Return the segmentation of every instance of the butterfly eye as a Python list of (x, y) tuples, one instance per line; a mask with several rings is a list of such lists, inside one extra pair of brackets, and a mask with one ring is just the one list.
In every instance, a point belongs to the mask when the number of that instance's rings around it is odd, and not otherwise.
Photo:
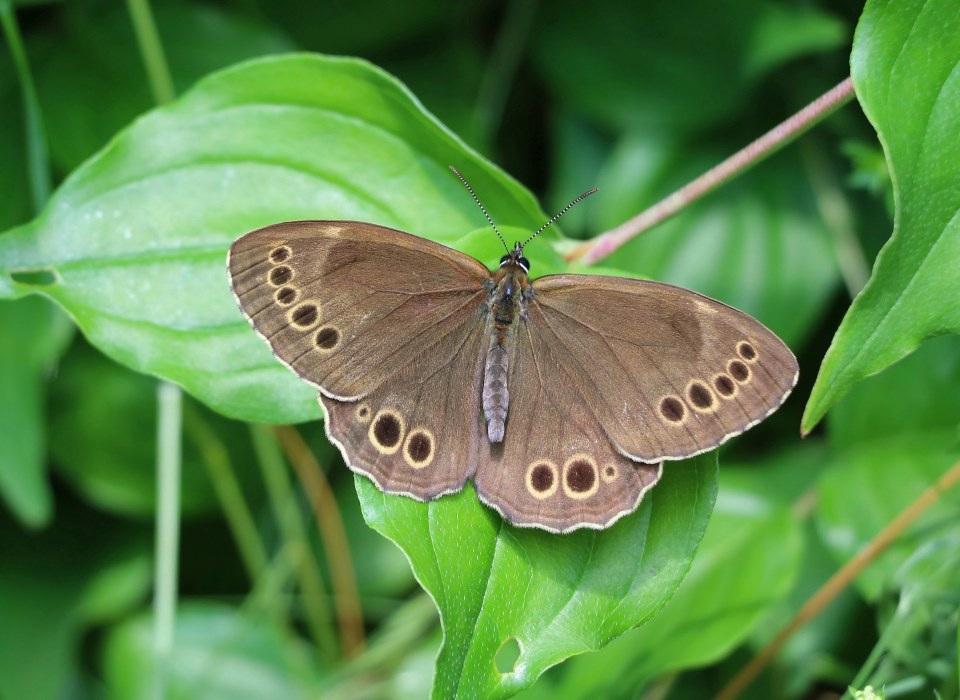
[(505, 255), (501, 257), (499, 265), (502, 266), (508, 262), (510, 261), (510, 255)]
[(517, 259), (517, 262), (521, 268), (522, 267), (525, 272), (529, 273), (530, 268), (530, 264), (528, 260), (522, 256)]

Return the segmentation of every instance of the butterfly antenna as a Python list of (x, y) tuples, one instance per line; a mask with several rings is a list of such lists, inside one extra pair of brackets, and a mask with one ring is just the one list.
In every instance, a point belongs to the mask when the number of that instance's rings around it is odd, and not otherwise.
[(501, 233), (474, 191), (473, 189), (456, 167), (449, 165), (450, 169), (455, 173), (470, 193), (503, 244), (509, 254), (510, 250), (505, 241)]
[(525, 247), (527, 244), (548, 227), (555, 222), (575, 205), (587, 197), (597, 192), (598, 188), (592, 188), (582, 194), (565, 206), (562, 210), (543, 225), (535, 232), (521, 245), (521, 249)]

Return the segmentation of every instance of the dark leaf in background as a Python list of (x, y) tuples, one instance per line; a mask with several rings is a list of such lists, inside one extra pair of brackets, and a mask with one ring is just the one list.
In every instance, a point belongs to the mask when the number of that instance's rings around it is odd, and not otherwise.
[[(71, 171), (105, 145), (119, 131), (154, 105), (141, 61), (130, 59), (139, 55), (127, 5), (110, 2), (87, 2), (68, 3), (58, 40), (43, 57), (37, 68), (37, 86), (41, 103), (58, 107), (45, 113), (53, 162), (64, 172)], [(214, 5), (167, 0), (154, 6), (155, 18), (177, 93), (186, 91), (199, 79), (212, 72), (249, 58), (295, 50), (296, 46), (276, 30), (236, 11)]]
[[(93, 504), (106, 511), (129, 516), (152, 517), (156, 509), (157, 399), (157, 380), (117, 365), (84, 344), (78, 343), (64, 359), (52, 389), (50, 417), (51, 455), (57, 471)], [(183, 447), (180, 497), (182, 514), (188, 517), (218, 510), (218, 505), (201, 457), (187, 430)], [(190, 411), (197, 411), (229, 452), (238, 479), (249, 483), (255, 470), (246, 426), (223, 418), (205, 409), (190, 398), (184, 398), (189, 403), (187, 421), (191, 420)]]
[(53, 505), (46, 472), (47, 444), (46, 408), (47, 378), (54, 370), (58, 356), (72, 336), (72, 328), (62, 312), (46, 299), (36, 298), (0, 302), (0, 353), (0, 471), (0, 498), (24, 525), (35, 527), (47, 524), (52, 516)]
[(28, 533), (18, 529), (0, 512), (0, 620), (0, 697), (54, 700), (65, 697), (80, 678), (76, 662), (82, 632), (92, 624), (114, 621), (140, 601), (147, 592), (151, 569), (147, 532), (80, 508), (76, 503), (61, 504), (51, 527), (42, 533)]
[(640, 127), (665, 136), (687, 133), (727, 118), (747, 106), (749, 88), (778, 66), (799, 56), (841, 46), (848, 35), (841, 21), (822, 10), (750, 0), (716, 3), (693, 0), (624, 3), (614, 0), (586, 3), (568, 1), (549, 4), (542, 15), (542, 34), (535, 48), (538, 67), (550, 83), (554, 93), (609, 129), (626, 130)]
[[(207, 602), (187, 602), (182, 605), (178, 613), (173, 645), (174, 653), (168, 660), (166, 679), (168, 697), (214, 700), (262, 700), (266, 698), (292, 698), (305, 696), (321, 674), (308, 645), (291, 638), (269, 620), (255, 613), (241, 611), (232, 606)], [(105, 652), (106, 681), (116, 700), (137, 700), (154, 694), (158, 664), (155, 650), (151, 616), (139, 616), (115, 628), (107, 642)]]
[[(794, 149), (765, 162), (724, 189), (627, 244), (608, 259), (611, 265), (663, 281), (685, 286), (722, 301), (755, 316), (798, 352), (820, 316), (839, 280), (831, 234), (820, 215), (799, 153)], [(723, 157), (712, 147), (700, 147), (696, 156), (688, 146), (672, 145), (662, 138), (635, 136), (624, 138), (614, 150), (601, 175), (600, 184), (605, 208), (597, 213), (595, 228), (600, 231), (612, 228), (683, 183)], [(704, 158), (703, 152), (716, 154), (716, 158)]]

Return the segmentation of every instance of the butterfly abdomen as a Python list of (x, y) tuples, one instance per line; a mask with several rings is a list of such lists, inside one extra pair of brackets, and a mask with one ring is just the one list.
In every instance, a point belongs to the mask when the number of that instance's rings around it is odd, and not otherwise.
[(485, 366), (483, 390), (483, 409), (487, 424), (488, 437), (491, 443), (503, 442), (505, 424), (509, 401), (509, 393), (507, 385), (508, 362), (509, 362), (507, 351), (502, 345), (498, 343), (495, 335), (494, 342), (488, 352)]
[(485, 365), (482, 397), (484, 414), (487, 422), (488, 439), (493, 443), (503, 442), (509, 402), (509, 392), (507, 387), (509, 359), (507, 349), (514, 322), (517, 316), (518, 306), (515, 296), (519, 289), (513, 270), (501, 268), (501, 275), (492, 294), (490, 340)]

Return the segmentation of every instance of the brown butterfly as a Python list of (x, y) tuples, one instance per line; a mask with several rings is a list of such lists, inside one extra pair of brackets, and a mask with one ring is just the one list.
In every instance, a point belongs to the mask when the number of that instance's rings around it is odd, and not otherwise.
[[(267, 226), (240, 237), (231, 247), (227, 263), (233, 291), (244, 314), (282, 362), (319, 390), (328, 434), (352, 470), (370, 478), (381, 490), (425, 501), (459, 491), (472, 476), (479, 498), (515, 525), (562, 533), (581, 528), (603, 529), (633, 510), (661, 475), (663, 461), (683, 459), (710, 450), (766, 418), (782, 404), (797, 381), (798, 365), (787, 345), (755, 319), (724, 304), (685, 289), (656, 282), (595, 275), (554, 274), (531, 281), (523, 249), (530, 239), (507, 250), (494, 274), (466, 253), (384, 226), (352, 221), (297, 221)], [(534, 234), (538, 234), (590, 191), (575, 200)]]

